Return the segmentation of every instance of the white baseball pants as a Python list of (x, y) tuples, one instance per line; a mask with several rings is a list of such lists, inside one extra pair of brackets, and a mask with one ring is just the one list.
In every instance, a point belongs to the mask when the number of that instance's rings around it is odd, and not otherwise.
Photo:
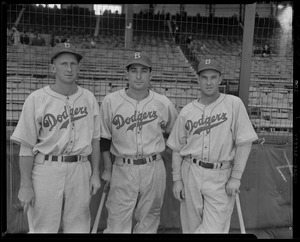
[(91, 165), (89, 161), (67, 162), (38, 161), (42, 163), (35, 162), (32, 173), (32, 180), (36, 198), (34, 207), (29, 206), (28, 217), (29, 221), (29, 233), (57, 233), (59, 229), (62, 220), (63, 233), (90, 233), (90, 210), (89, 206), (90, 202), (89, 182), (91, 175)]
[[(108, 211), (107, 227), (103, 233), (156, 233), (160, 222), (160, 212), (164, 197), (164, 194), (166, 186), (166, 172), (163, 160), (160, 158), (156, 161), (142, 165), (132, 165), (119, 163), (115, 162), (113, 166), (112, 176), (109, 193), (107, 198), (106, 207)], [(134, 209), (135, 209), (135, 219), (138, 221), (132, 232), (132, 221)]]
[(228, 196), (225, 189), (225, 185), (230, 177), (232, 168), (224, 169), (207, 169), (192, 163), (190, 163), (184, 160), (182, 164), (182, 176), (185, 192), (185, 197), (184, 201), (180, 203), (180, 212), (182, 228), (182, 233), (228, 233), (229, 231), (231, 217), (234, 206), (235, 198), (234, 196)]

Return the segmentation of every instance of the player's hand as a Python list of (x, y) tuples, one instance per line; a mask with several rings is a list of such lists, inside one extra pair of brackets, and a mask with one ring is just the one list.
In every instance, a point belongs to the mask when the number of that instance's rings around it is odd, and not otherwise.
[(101, 184), (99, 174), (92, 174), (91, 178), (90, 179), (90, 193), (91, 195), (95, 195), (100, 187), (101, 187)]
[(18, 194), (18, 198), (20, 201), (21, 205), (23, 208), (23, 212), (26, 214), (30, 204), (33, 208), (35, 204), (35, 194), (34, 190), (32, 186), (21, 186), (19, 191)]
[(104, 170), (101, 177), (106, 183), (110, 183), (111, 179), (112, 173), (111, 169), (104, 169)]
[(239, 181), (241, 180), (233, 177), (231, 177), (228, 181), (225, 188), (226, 190), (226, 194), (227, 192), (228, 196), (234, 196), (237, 194), (235, 193), (240, 193), (240, 190), (239, 190), (241, 182)]
[(181, 200), (182, 202), (184, 198), (185, 200), (185, 195), (183, 183), (181, 180), (180, 180), (173, 182), (173, 193), (175, 198), (181, 202)]

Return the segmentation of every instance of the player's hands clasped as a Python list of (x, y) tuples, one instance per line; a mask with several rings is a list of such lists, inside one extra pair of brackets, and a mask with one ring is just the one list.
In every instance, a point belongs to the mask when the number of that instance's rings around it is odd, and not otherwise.
[(21, 185), (18, 195), (18, 199), (19, 199), (23, 208), (23, 212), (26, 214), (30, 204), (33, 208), (35, 204), (35, 193), (32, 186), (23, 186)]
[(231, 177), (228, 181), (225, 188), (228, 195), (229, 196), (234, 196), (237, 194), (235, 193), (240, 193), (240, 190), (239, 190), (241, 182), (239, 181), (241, 180), (233, 177)]
[(175, 198), (180, 201), (184, 201), (182, 200), (185, 199), (185, 195), (183, 183), (181, 180), (179, 180), (174, 182), (173, 183), (173, 193)]

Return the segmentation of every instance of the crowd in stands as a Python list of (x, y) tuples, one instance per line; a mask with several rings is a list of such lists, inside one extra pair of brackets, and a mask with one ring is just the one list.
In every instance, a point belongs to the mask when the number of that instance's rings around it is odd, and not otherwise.
[(261, 57), (267, 57), (271, 54), (271, 50), (269, 45), (267, 44), (266, 44), (262, 47), (260, 47), (256, 46), (253, 52), (254, 55), (261, 55)]
[(70, 35), (66, 34), (62, 35), (55, 35), (52, 33), (48, 34), (44, 34), (37, 31), (31, 32), (33, 31), (27, 31), (21, 32), (14, 26), (10, 31), (7, 27), (7, 45), (10, 46), (26, 45), (35, 46), (50, 46), (54, 47), (57, 43), (71, 42), (75, 44), (82, 49), (99, 49), (101, 44), (105, 44), (108, 46), (116, 46), (121, 44), (118, 42), (124, 42), (124, 37), (118, 36), (109, 32), (108, 37), (100, 35), (96, 36), (88, 35)]
[(7, 27), (7, 45), (18, 45), (22, 44), (24, 45), (41, 46), (45, 46), (46, 44), (45, 38), (43, 37), (41, 33), (37, 32), (33, 33), (28, 31), (22, 32), (21, 32), (14, 26), (10, 31)]
[[(79, 37), (80, 39), (77, 44), (84, 49), (88, 49), (99, 48), (107, 31), (113, 29), (118, 29), (119, 35), (124, 35), (125, 29), (125, 14), (116, 12), (106, 11), (100, 17), (100, 27), (102, 36), (93, 37), (94, 27), (91, 27), (91, 23), (95, 23), (96, 18), (93, 11), (86, 9), (72, 6), (65, 9), (49, 9), (49, 15), (45, 14), (41, 15), (43, 19), (45, 18), (49, 19), (50, 26), (54, 26), (51, 21), (54, 21), (50, 14), (61, 14), (60, 26), (72, 26), (72, 29), (59, 27), (52, 29), (49, 27), (48, 31), (41, 28), (38, 22), (30, 24), (35, 26), (35, 30), (28, 29), (31, 28), (24, 25), (18, 26), (19, 30), (15, 27), (7, 30), (7, 45), (17, 45), (22, 44), (26, 45), (41, 46), (49, 45), (54, 46), (58, 43), (64, 42), (73, 41), (74, 37)], [(230, 18), (220, 17), (206, 17), (199, 14), (195, 16), (189, 16), (184, 12), (171, 15), (167, 12), (163, 11), (156, 14), (150, 11), (142, 11), (133, 14), (134, 35), (145, 30), (154, 33), (158, 33), (171, 34), (176, 44), (185, 49), (188, 56), (195, 59), (200, 53), (205, 53), (208, 47), (205, 43), (199, 43), (199, 39), (201, 39), (202, 35), (220, 36), (224, 33), (231, 33), (234, 37), (238, 38), (242, 37), (242, 31), (239, 22), (238, 16), (234, 15)], [(264, 32), (270, 32), (269, 26), (273, 26), (276, 21), (271, 18), (260, 18), (256, 16), (255, 36), (263, 36)], [(254, 55), (259, 54), (263, 57), (269, 57), (274, 48), (263, 44), (262, 46), (254, 50)], [(33, 13), (43, 13), (43, 7), (30, 6), (30, 19), (37, 19)], [(113, 40), (115, 46), (119, 46), (123, 43), (115, 43), (120, 40), (118, 38)], [(65, 16), (71, 13), (74, 15), (71, 20)], [(72, 22), (79, 23), (75, 29)], [(267, 25), (268, 29), (263, 27)], [(9, 22), (13, 23), (13, 19)], [(169, 29), (168, 22), (171, 28)]]

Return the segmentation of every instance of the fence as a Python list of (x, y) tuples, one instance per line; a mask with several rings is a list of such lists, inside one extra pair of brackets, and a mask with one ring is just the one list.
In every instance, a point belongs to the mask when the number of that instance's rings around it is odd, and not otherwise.
[[(242, 82), (249, 82), (247, 110), (254, 127), (260, 138), (260, 142), (275, 144), (290, 143), (292, 138), (293, 96), (292, 87), (293, 65), (293, 54), (291, 21), (292, 9), (291, 4), (280, 10), (276, 1), (266, 4), (256, 3), (254, 27), (245, 21), (245, 4), (138, 4), (119, 5), (121, 11), (112, 12), (104, 9), (101, 15), (96, 15), (91, 4), (68, 5), (64, 4), (61, 8), (30, 4), (7, 4), (7, 145), (8, 155), (7, 160), (10, 165), (7, 170), (11, 194), (8, 194), (8, 205), (16, 203), (16, 190), (18, 185), (14, 182), (17, 170), (12, 166), (15, 162), (18, 147), (12, 145), (9, 139), (19, 118), (25, 98), (34, 90), (54, 82), (53, 77), (49, 70), (49, 53), (56, 43), (69, 41), (77, 45), (84, 57), (77, 84), (92, 91), (100, 104), (106, 94), (127, 86), (124, 71), (125, 62), (129, 52), (133, 50), (144, 50), (150, 54), (153, 64), (153, 76), (150, 88), (169, 97), (178, 110), (199, 96), (200, 91), (197, 82), (196, 68), (199, 61), (205, 58), (216, 58), (221, 62), (223, 70), (223, 80), (220, 88), (221, 92), (239, 96), (239, 89)], [(243, 54), (244, 32), (249, 28), (253, 30), (253, 42), (250, 65), (246, 67), (250, 70), (250, 80), (243, 80), (241, 76), (241, 62)], [(44, 43), (36, 38), (39, 33), (44, 39)]]

